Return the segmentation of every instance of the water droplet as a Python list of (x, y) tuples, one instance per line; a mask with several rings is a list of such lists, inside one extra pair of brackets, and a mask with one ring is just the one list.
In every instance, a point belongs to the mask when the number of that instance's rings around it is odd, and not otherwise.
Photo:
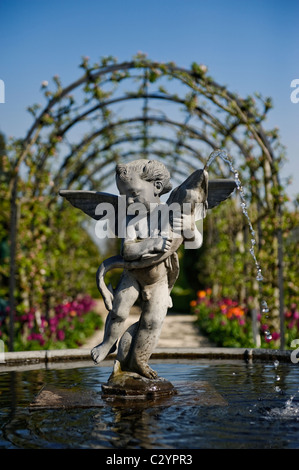
[(266, 330), (265, 332), (265, 336), (268, 341), (272, 340), (272, 335), (269, 330)]
[(276, 360), (274, 362), (274, 367), (277, 368), (279, 364), (279, 362), (280, 361)]
[(262, 300), (261, 304), (262, 308), (262, 310), (261, 308), (263, 314), (268, 313), (269, 311), (269, 309), (266, 301), (264, 300)]
[(256, 241), (253, 237), (251, 240), (251, 244), (254, 245), (256, 244)]

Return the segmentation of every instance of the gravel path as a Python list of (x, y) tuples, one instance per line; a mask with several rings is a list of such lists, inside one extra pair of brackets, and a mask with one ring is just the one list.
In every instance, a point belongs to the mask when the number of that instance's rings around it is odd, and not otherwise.
[[(176, 348), (186, 347), (190, 348), (207, 347), (213, 347), (214, 345), (204, 336), (200, 332), (198, 328), (195, 324), (195, 317), (191, 314), (175, 314), (169, 313), (165, 319), (161, 334), (157, 347), (160, 348)], [(102, 341), (103, 335), (103, 330), (99, 330), (81, 347), (91, 349)], [(131, 312), (129, 317), (126, 321), (125, 328), (126, 329), (132, 324), (136, 322), (139, 318), (139, 308), (134, 307)], [(102, 317), (105, 322), (107, 312), (102, 301), (98, 301), (97, 311)]]

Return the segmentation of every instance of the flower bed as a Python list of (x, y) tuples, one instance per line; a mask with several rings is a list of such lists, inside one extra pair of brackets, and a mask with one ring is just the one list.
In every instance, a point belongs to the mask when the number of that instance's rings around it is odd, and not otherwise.
[[(238, 304), (238, 302), (228, 298), (213, 299), (211, 289), (198, 291), (197, 295), (197, 299), (190, 302), (191, 311), (197, 316), (197, 322), (202, 332), (208, 336), (210, 340), (214, 342), (217, 346), (224, 347), (256, 347), (253, 337), (252, 321), (250, 312), (247, 306)], [(261, 333), (261, 347), (271, 348), (275, 348), (279, 347), (278, 342), (280, 335), (275, 332), (271, 332), (271, 340)], [(267, 325), (262, 324), (260, 327), (262, 333), (268, 329)], [(260, 320), (260, 315), (257, 319)]]
[[(88, 296), (80, 296), (73, 300), (67, 300), (53, 309), (48, 316), (41, 314), (38, 309), (33, 309), (21, 315), (16, 315), (15, 320), (15, 333), (14, 350), (18, 351), (25, 350), (76, 348), (82, 345), (87, 338), (93, 334), (95, 330), (102, 328), (103, 321), (99, 314), (93, 311), (95, 304), (94, 300)], [(8, 315), (0, 321), (0, 337), (6, 345), (8, 344), (9, 330)]]

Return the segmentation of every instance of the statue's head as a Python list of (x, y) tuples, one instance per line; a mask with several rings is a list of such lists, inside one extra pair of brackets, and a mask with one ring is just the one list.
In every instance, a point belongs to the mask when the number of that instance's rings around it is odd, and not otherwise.
[(172, 188), (170, 181), (170, 175), (164, 164), (155, 160), (148, 160), (140, 159), (124, 164), (118, 164), (116, 167), (116, 181), (120, 194), (126, 195), (128, 203), (128, 205), (132, 203), (141, 203), (147, 206), (151, 203), (158, 203), (161, 195), (169, 192)]

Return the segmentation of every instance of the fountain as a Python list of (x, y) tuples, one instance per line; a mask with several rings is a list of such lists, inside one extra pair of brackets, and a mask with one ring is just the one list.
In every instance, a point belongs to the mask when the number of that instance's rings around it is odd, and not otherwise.
[[(208, 448), (298, 448), (299, 418), (298, 390), (299, 370), (294, 365), (290, 351), (257, 350), (234, 348), (202, 348), (184, 353), (155, 350), (154, 345), (158, 337), (170, 301), (169, 294), (178, 274), (176, 250), (181, 243), (200, 241), (200, 232), (190, 239), (190, 225), (185, 233), (179, 223), (174, 245), (164, 233), (162, 243), (149, 254), (149, 240), (144, 236), (146, 250), (140, 266), (135, 258), (130, 261), (117, 255), (100, 266), (97, 276), (98, 286), (103, 295), (108, 311), (104, 343), (94, 349), (91, 355), (98, 366), (91, 365), (90, 351), (41, 351), (29, 353), (6, 353), (0, 368), (0, 448), (62, 448), (107, 449), (112, 464), (117, 451), (123, 449), (136, 450), (169, 449), (170, 454), (193, 459), (193, 449)], [(261, 269), (254, 252), (255, 236), (247, 211), (247, 206), (239, 176), (225, 152), (219, 150), (211, 154), (204, 169), (197, 172), (172, 193), (170, 202), (186, 202), (186, 195), (197, 198), (189, 213), (196, 218), (205, 217), (207, 205), (226, 199), (235, 187), (240, 191), (242, 210), (248, 222), (252, 237), (250, 251), (255, 263), (258, 283), (263, 281)], [(159, 287), (164, 296), (156, 296), (155, 281), (148, 290), (146, 282), (142, 286), (144, 320), (140, 320), (121, 335), (117, 352), (115, 348), (115, 338), (121, 330), (116, 328), (116, 336), (112, 334), (115, 320), (123, 322), (113, 303), (118, 293), (104, 284), (104, 275), (110, 267), (121, 266), (129, 271), (132, 266), (138, 273), (137, 279), (142, 281), (142, 275), (152, 268), (153, 261), (165, 261), (170, 250), (172, 260)], [(94, 209), (103, 202), (102, 193), (91, 192), (61, 191), (61, 195), (88, 214), (100, 216)], [(223, 181), (217, 184), (207, 180), (207, 169), (218, 156), (228, 163), (234, 176), (234, 182)], [(151, 311), (145, 308), (148, 294), (152, 294), (163, 308), (153, 331), (145, 319)], [(130, 274), (123, 281), (122, 287), (137, 288)], [(268, 314), (267, 301), (261, 299), (261, 312)], [(149, 336), (150, 347), (138, 347), (138, 335), (146, 345)], [(207, 194), (208, 183), (219, 194), (213, 199), (213, 191)], [(117, 209), (119, 201), (109, 195), (109, 200)], [(141, 369), (135, 354), (137, 349), (142, 358)], [(155, 371), (147, 365), (150, 356)], [(171, 221), (176, 225), (175, 215)], [(154, 243), (162, 242), (158, 237)]]

